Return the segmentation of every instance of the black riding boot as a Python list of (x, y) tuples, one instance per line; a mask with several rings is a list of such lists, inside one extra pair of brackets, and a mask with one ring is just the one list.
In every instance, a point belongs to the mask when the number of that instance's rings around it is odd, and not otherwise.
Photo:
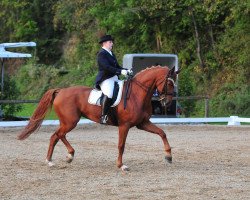
[(108, 120), (108, 116), (107, 116), (109, 109), (111, 105), (111, 100), (113, 99), (109, 98), (107, 97), (109, 96), (104, 95), (102, 103), (102, 112), (100, 122), (102, 124), (106, 124), (107, 120)]

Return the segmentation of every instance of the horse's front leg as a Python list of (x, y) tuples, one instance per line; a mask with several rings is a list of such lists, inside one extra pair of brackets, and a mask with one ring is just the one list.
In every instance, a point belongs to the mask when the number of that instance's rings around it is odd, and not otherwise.
[(145, 121), (140, 124), (136, 126), (138, 127), (136, 128), (143, 130), (159, 135), (161, 137), (164, 144), (164, 146), (166, 154), (165, 158), (170, 164), (172, 161), (172, 159), (171, 148), (167, 139), (165, 132), (161, 129), (149, 121)]
[(124, 165), (122, 161), (122, 157), (124, 152), (126, 140), (128, 132), (128, 131), (130, 127), (128, 124), (124, 124), (126, 125), (120, 125), (119, 127), (119, 131), (118, 148), (118, 152), (117, 167), (122, 169), (123, 171), (127, 171), (130, 169), (125, 165)]

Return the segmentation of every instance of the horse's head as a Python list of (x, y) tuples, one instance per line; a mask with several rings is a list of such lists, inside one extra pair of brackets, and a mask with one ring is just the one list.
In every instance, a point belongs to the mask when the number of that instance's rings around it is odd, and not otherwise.
[(156, 88), (160, 94), (160, 100), (166, 100), (166, 106), (170, 106), (174, 95), (175, 84), (177, 76), (177, 75), (180, 71), (181, 70), (175, 71), (174, 67), (168, 71), (166, 75), (163, 80), (159, 80), (157, 84), (156, 82)]

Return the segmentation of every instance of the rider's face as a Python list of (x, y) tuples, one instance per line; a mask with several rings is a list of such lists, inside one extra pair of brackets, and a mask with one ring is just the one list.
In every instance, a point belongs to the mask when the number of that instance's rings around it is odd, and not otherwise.
[(103, 47), (105, 47), (107, 49), (111, 51), (113, 46), (113, 41), (107, 41), (103, 42)]

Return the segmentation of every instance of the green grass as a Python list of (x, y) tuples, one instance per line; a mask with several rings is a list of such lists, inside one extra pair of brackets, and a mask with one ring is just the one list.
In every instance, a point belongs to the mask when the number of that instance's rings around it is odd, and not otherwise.
[[(29, 103), (27, 104), (23, 104), (23, 109), (19, 112), (15, 114), (18, 117), (31, 117), (37, 106), (37, 104)], [(53, 109), (52, 108), (51, 112), (49, 112), (45, 118), (46, 119), (58, 119), (58, 118), (55, 113)]]

